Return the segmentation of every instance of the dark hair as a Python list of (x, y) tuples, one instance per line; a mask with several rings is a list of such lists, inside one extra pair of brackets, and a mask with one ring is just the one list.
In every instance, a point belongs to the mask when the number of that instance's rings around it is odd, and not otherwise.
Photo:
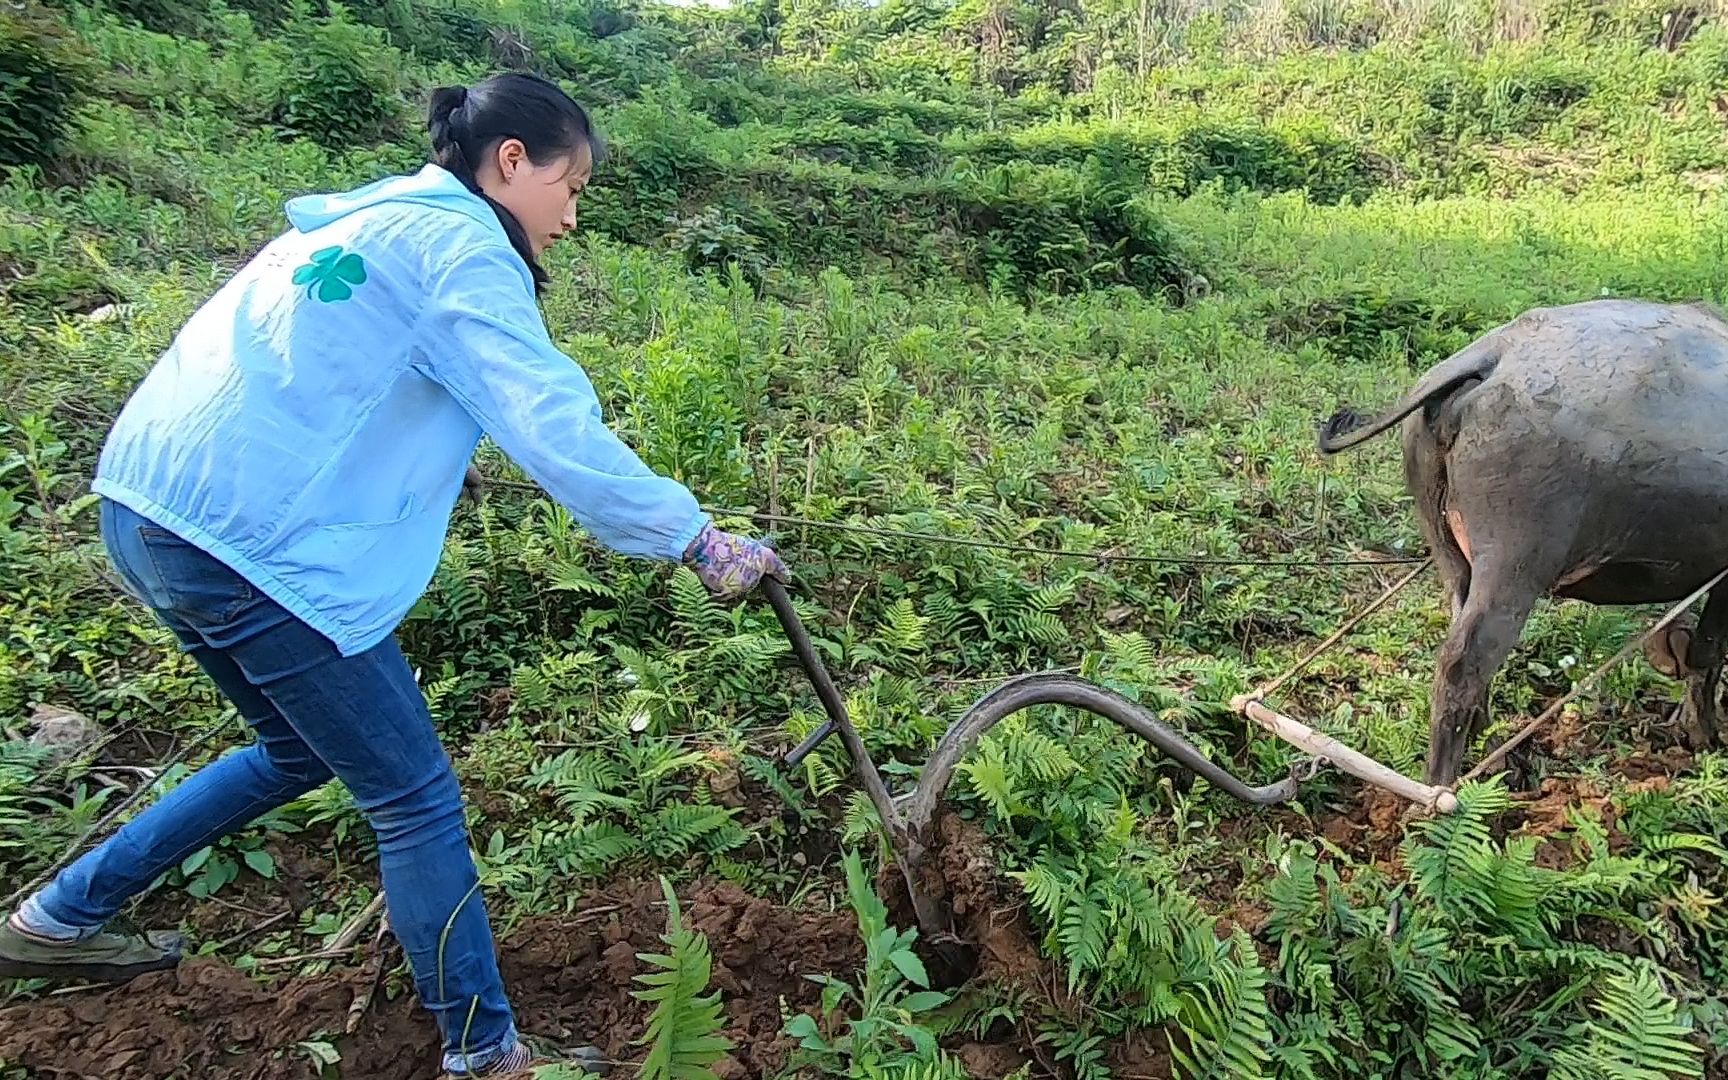
[(475, 167), (500, 140), (512, 138), (522, 141), (530, 159), (537, 165), (545, 165), (587, 143), (597, 167), (605, 154), (603, 143), (582, 107), (551, 81), (528, 73), (503, 73), (470, 87), (442, 87), (432, 93), (428, 123), (434, 162), (452, 173), (492, 207), (515, 249), (528, 265), (538, 292), (550, 280), (536, 260), (527, 236), (514, 214), (481, 191)]

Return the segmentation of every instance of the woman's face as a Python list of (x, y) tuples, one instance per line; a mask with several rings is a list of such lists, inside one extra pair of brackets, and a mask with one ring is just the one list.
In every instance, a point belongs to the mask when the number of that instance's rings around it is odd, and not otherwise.
[(591, 147), (584, 141), (572, 152), (543, 165), (534, 164), (520, 140), (506, 139), (501, 142), (486, 172), (479, 180), (483, 191), (515, 215), (525, 231), (534, 254), (538, 257), (564, 234), (575, 227), (577, 202), (591, 175), (593, 162)]

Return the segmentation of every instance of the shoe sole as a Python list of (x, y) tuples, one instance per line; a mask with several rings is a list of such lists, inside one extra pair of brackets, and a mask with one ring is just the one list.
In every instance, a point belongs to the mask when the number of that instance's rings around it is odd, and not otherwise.
[(171, 969), (179, 965), (181, 957), (175, 956), (159, 960), (130, 964), (79, 963), (63, 962), (50, 963), (0, 959), (0, 978), (65, 980), (72, 979), (119, 984), (151, 972)]

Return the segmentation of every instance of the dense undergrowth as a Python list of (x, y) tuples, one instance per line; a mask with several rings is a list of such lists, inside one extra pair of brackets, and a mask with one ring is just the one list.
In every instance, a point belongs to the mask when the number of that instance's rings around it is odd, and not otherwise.
[[(614, 153), (581, 206), (585, 238), (556, 255), (547, 318), (634, 446), (713, 505), (833, 522), (1116, 554), (1283, 560), (1412, 552), (1419, 544), (1390, 443), (1323, 466), (1311, 426), (1339, 402), (1387, 402), (1424, 366), (1527, 307), (1604, 295), (1720, 300), (1728, 290), (1728, 29), (1706, 13), (1641, 4), (1140, 6), (750, 3), (718, 12), (510, 0), (30, 3), (0, 5), (0, 424), (0, 722), (19, 735), (39, 703), (79, 710), (110, 732), (185, 740), (226, 715), (190, 661), (102, 576), (87, 480), (108, 419), (194, 306), (280, 225), (283, 198), (418, 167), (424, 91), (508, 65), (551, 72), (594, 107)], [(1056, 979), (1048, 994), (982, 985), (939, 1005), (886, 945), (835, 1005), (858, 1014), (846, 1037), (794, 1022), (814, 1072), (963, 1076), (935, 1037), (1017, 1026), (1072, 1076), (1104, 1078), (1111, 1039), (1162, 1028), (1182, 1076), (1664, 1077), (1728, 1070), (1727, 756), (1703, 754), (1654, 779), (1625, 770), (1675, 739), (1660, 718), (1678, 689), (1644, 667), (1626, 666), (1528, 769), (1565, 798), (1544, 815), (1495, 781), (1465, 789), (1462, 812), (1376, 849), (1334, 835), (1362, 791), (1322, 772), (1289, 816), (1236, 806), (1104, 723), (1050, 709), (1012, 720), (981, 743), (953, 789), (1024, 894)], [(715, 607), (688, 573), (607, 556), (548, 501), (506, 486), (457, 516), (444, 565), (402, 635), (464, 776), (491, 901), (506, 918), (558, 909), (616, 874), (719, 875), (766, 894), (851, 899), (868, 929), (884, 919), (840, 848), (881, 853), (834, 743), (784, 778), (773, 759), (821, 719), (766, 606)], [(1071, 666), (1146, 703), (1242, 776), (1275, 777), (1293, 757), (1232, 719), (1224, 703), (1334, 627), (1397, 569), (1105, 563), (788, 525), (779, 530), (802, 610), (872, 750), (902, 785), (949, 720), (1000, 675)], [(1287, 693), (1292, 708), (1394, 767), (1419, 772), (1432, 661), (1446, 615), (1429, 580), (1351, 637)], [(276, 867), (266, 848), (304, 830), (328, 842), (338, 869), (321, 906), (231, 952), (240, 962), (314, 946), (367, 900), (371, 837), (340, 786), (330, 786), (168, 875), (156, 892), (211, 895)], [(0, 742), (0, 881), (25, 881), (122, 797), (124, 780)], [(1494, 692), (1501, 730), (1618, 649), (1638, 613), (1557, 605), (1540, 608)], [(706, 1031), (700, 940), (674, 928), (669, 1014)]]

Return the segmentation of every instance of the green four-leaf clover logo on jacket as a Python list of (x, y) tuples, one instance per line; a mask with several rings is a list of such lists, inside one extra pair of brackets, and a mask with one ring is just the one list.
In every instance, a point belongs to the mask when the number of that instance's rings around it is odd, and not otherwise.
[(363, 258), (358, 253), (346, 252), (339, 245), (319, 249), (311, 255), (311, 261), (296, 270), (292, 279), (294, 284), (308, 287), (308, 295), (322, 302), (331, 303), (348, 300), (352, 297), (354, 288), (366, 282), (367, 272)]

